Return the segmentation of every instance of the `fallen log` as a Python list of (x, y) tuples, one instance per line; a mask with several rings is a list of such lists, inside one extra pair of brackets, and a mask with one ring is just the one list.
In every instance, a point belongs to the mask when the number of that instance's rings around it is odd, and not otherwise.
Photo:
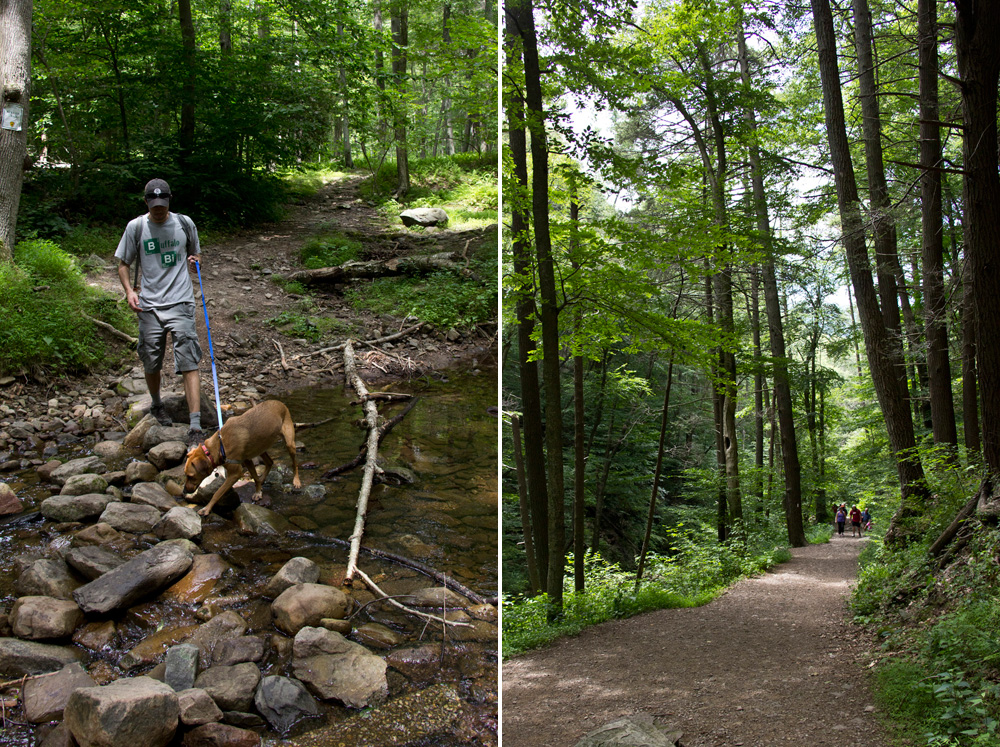
[(385, 260), (351, 261), (338, 266), (294, 271), (283, 276), (284, 280), (308, 283), (335, 283), (351, 280), (406, 275), (423, 275), (444, 270), (463, 271), (466, 264), (455, 252), (443, 252), (438, 254), (403, 256)]
[(101, 320), (92, 317), (82, 312), (78, 313), (90, 322), (121, 340), (133, 345), (137, 344), (138, 340), (124, 332)]
[(344, 364), (346, 381), (352, 385), (363, 404), (368, 431), (366, 464), (358, 499), (354, 530), (350, 538), (351, 543), (345, 580), (348, 585), (357, 571), (357, 558), (363, 536), (368, 502), (376, 468), (378, 440), (378, 416), (375, 403), (368, 398), (367, 388), (357, 372), (353, 348), (349, 339), (344, 350)]
[[(361, 552), (376, 558), (389, 561), (415, 570), (431, 578), (447, 588), (465, 597), (476, 604), (496, 604), (495, 598), (487, 598), (478, 594), (454, 579), (416, 560), (387, 551), (368, 547), (361, 547)], [(303, 530), (291, 530), (285, 533), (288, 538), (300, 538), (307, 542), (309, 546), (322, 545), (332, 545), (342, 547), (349, 547), (351, 542), (340, 538), (317, 534)]]
[[(365, 459), (367, 454), (368, 446), (367, 441), (362, 447), (358, 454), (352, 461), (338, 467), (332, 468), (322, 475), (322, 479), (329, 479), (337, 475), (351, 470), (360, 465)], [(385, 435), (409, 413), (420, 399), (414, 398), (408, 402), (403, 411), (379, 427), (378, 432), (378, 445), (384, 439)]]
[(947, 528), (942, 532), (929, 549), (929, 554), (933, 557), (938, 557), (956, 535), (966, 520), (970, 518), (977, 507), (980, 499), (980, 493), (977, 494), (965, 504)]
[[(390, 335), (367, 341), (360, 341), (356, 344), (361, 345), (371, 346), (382, 343), (396, 340), (420, 329), (423, 325), (422, 322)], [(347, 342), (307, 353), (297, 355), (293, 356), (293, 360), (339, 351), (344, 349)]]

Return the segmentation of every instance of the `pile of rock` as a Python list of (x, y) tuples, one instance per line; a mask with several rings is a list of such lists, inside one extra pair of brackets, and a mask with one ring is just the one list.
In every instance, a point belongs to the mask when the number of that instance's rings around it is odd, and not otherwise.
[[(155, 747), (178, 741), (184, 745), (257, 745), (265, 728), (284, 734), (302, 720), (320, 715), (320, 700), (358, 709), (380, 704), (389, 694), (388, 666), (410, 678), (421, 647), (411, 648), (400, 633), (372, 623), (356, 628), (346, 619), (356, 602), (339, 588), (320, 583), (320, 566), (303, 556), (289, 560), (260, 591), (266, 618), (205, 605), (201, 624), (163, 625), (118, 657), (113, 646), (124, 617), (155, 616), (164, 603), (198, 604), (209, 600), (212, 587), (231, 567), (218, 555), (201, 549), (202, 519), (192, 507), (178, 502), (185, 445), (178, 437), (184, 428), (163, 428), (147, 416), (120, 442), (98, 443), (94, 455), (39, 467), (39, 479), (59, 487), (59, 493), (44, 500), (39, 508), (56, 537), (43, 557), (20, 557), (14, 567), (17, 599), (6, 615), (0, 613), (0, 678), (26, 678), (20, 695), (25, 720), (33, 724), (61, 723), (40, 742), (44, 747), (68, 744)], [(465, 634), (481, 640), (496, 640), (495, 607), (462, 609), (469, 602), (446, 589), (427, 589), (410, 600), (415, 604), (448, 609), (450, 617), (471, 621)], [(234, 515), (242, 531), (264, 534), (285, 530), (286, 520), (261, 506), (241, 504)], [(110, 473), (104, 461), (140, 451), (146, 456)], [(216, 489), (211, 480), (199, 490), (204, 501)], [(458, 702), (454, 693), (434, 696)], [(389, 649), (383, 657), (370, 649)]]

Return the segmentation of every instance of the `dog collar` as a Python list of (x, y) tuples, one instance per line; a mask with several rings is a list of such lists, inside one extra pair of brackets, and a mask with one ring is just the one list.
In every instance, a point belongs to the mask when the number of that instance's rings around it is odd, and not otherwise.
[(213, 468), (217, 466), (205, 442), (201, 442), (201, 448), (209, 460), (210, 463)]
[(216, 463), (207, 447), (206, 441), (201, 443), (201, 448), (209, 460), (209, 461), (213, 468), (220, 466), (226, 462), (225, 448), (220, 435), (219, 439), (220, 457), (219, 462)]

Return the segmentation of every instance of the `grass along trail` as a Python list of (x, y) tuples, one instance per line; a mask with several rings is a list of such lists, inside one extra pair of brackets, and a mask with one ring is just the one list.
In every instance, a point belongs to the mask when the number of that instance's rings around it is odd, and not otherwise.
[(887, 747), (865, 679), (867, 643), (849, 620), (847, 601), (856, 576), (858, 554), (866, 540), (835, 536), (828, 544), (792, 549), (793, 559), (762, 576), (739, 582), (713, 602), (701, 608), (662, 610), (596, 626), (547, 648), (512, 659), (503, 665), (503, 742), (521, 747), (571, 747), (585, 734), (603, 724), (634, 714), (648, 714), (659, 724), (685, 732), (680, 743), (685, 747), (768, 747), (778, 745), (856, 747)]

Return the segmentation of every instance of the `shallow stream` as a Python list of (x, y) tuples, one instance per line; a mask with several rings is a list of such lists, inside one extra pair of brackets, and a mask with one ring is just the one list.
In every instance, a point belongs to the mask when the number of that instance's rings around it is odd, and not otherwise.
[[(360, 408), (344, 390), (302, 389), (281, 396), (297, 423), (333, 421), (297, 431), (302, 491), (291, 490), (288, 457), (279, 445), (269, 450), (282, 481), (270, 481), (264, 492), (271, 508), (290, 523), (282, 535), (243, 535), (226, 515), (206, 518), (200, 545), (205, 552), (219, 555), (229, 568), (182, 596), (165, 594), (114, 617), (118, 631), (109, 644), (88, 653), (88, 670), (99, 683), (148, 672), (162, 656), (127, 670), (121, 658), (140, 643), (156, 651), (181, 639), (213, 613), (232, 608), (249, 623), (248, 635), (258, 635), (272, 644), (261, 666), (262, 674), (288, 674), (288, 652), (274, 643), (269, 601), (258, 592), (287, 559), (306, 556), (321, 566), (320, 583), (341, 584), (348, 550), (334, 540), (347, 540), (353, 531), (362, 467), (325, 481), (324, 472), (354, 459), (365, 439)], [(419, 401), (383, 441), (378, 451), (383, 468), (413, 480), (399, 484), (375, 484), (370, 497), (364, 546), (394, 553), (434, 568), (487, 598), (497, 595), (497, 457), (496, 380), (490, 371), (480, 375), (456, 374), (445, 381), (422, 379), (393, 385), (391, 391), (418, 395)], [(453, 683), (461, 700), (458, 718), (447, 729), (417, 742), (422, 745), (495, 745), (498, 683), (497, 642), (477, 627), (476, 634), (448, 631), (393, 609), (356, 583), (354, 628), (366, 622), (380, 623), (398, 636), (390, 643), (354, 638), (379, 654), (388, 654), (390, 701), (412, 695), (416, 704), (397, 719), (413, 719), (415, 724), (395, 723), (400, 732), (420, 733), (420, 722), (429, 718), (420, 708), (419, 693), (434, 684)], [(0, 609), (10, 609), (19, 557), (51, 556), (69, 545), (72, 528), (45, 521), (0, 526)], [(410, 568), (362, 554), (358, 565), (390, 596), (441, 584)], [(289, 745), (311, 743), (305, 733), (359, 719), (356, 711), (324, 702), (321, 717), (302, 723), (281, 741), (278, 734), (259, 728), (267, 743)], [(31, 512), (48, 494), (31, 470), (4, 476)], [(7, 713), (0, 736), (0, 747), (37, 745), (36, 727), (18, 725), (17, 710)], [(91, 444), (66, 440), (57, 458), (65, 460), (88, 455)], [(379, 414), (388, 419), (401, 411), (406, 403), (378, 403)], [(140, 550), (153, 541), (144, 536), (135, 541)], [(252, 492), (252, 483), (239, 491), (245, 501)], [(352, 744), (368, 744), (369, 737), (356, 737)]]

